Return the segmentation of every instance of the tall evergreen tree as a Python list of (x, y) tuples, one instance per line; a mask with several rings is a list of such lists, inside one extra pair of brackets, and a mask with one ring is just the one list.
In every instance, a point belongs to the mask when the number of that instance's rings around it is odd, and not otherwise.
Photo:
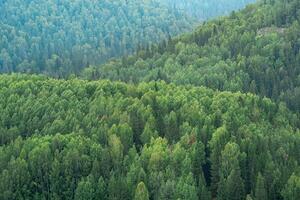
[(226, 187), (225, 185), (226, 195), (226, 200), (243, 200), (245, 196), (244, 186), (244, 182), (242, 178), (241, 177), (240, 170), (233, 169), (235, 170), (232, 170), (226, 181)]
[(282, 192), (282, 194), (285, 200), (296, 200), (300, 199), (300, 176), (297, 176), (294, 172), (288, 180), (286, 185)]
[(149, 194), (145, 184), (143, 183), (145, 182), (140, 182), (137, 186), (135, 193), (134, 200), (149, 200)]
[(255, 191), (255, 199), (258, 200), (263, 200), (267, 199), (267, 192), (265, 186), (265, 180), (263, 176), (259, 173), (256, 180)]
[(95, 194), (94, 187), (89, 179), (85, 180), (80, 181), (77, 187), (75, 194), (75, 200), (92, 200), (96, 197), (94, 196)]

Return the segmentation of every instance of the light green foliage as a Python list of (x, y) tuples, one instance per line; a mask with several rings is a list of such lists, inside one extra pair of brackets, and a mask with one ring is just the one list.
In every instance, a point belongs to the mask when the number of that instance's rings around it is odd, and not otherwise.
[(285, 200), (295, 200), (300, 198), (300, 177), (293, 173), (290, 178), (289, 178), (285, 187), (283, 191), (282, 190), (282, 194)]
[[(90, 79), (104, 78), (129, 82), (125, 83), (106, 80), (89, 81), (77, 79), (73, 74), (66, 80), (55, 79), (40, 75), (24, 75), (20, 74), (0, 75), (0, 200), (39, 199), (142, 200), (176, 199), (256, 200), (275, 199), (298, 200), (300, 192), (299, 179), (300, 147), (299, 115), (300, 81), (299, 77), (300, 45), (299, 0), (263, 0), (238, 12), (233, 12), (228, 16), (204, 23), (193, 32), (172, 39), (168, 36), (190, 29), (191, 21), (181, 12), (188, 11), (195, 17), (218, 15), (224, 12), (215, 6), (216, 0), (187, 1), (183, 0), (147, 1), (128, 0), (104, 1), (37, 1), (21, 0), (0, 1), (0, 19), (6, 18), (0, 22), (0, 72), (42, 72), (49, 75), (60, 76), (76, 73), (90, 64), (100, 63), (114, 55), (126, 55), (136, 49), (135, 55), (113, 60), (103, 65), (86, 68), (82, 73), (83, 77)], [(227, 0), (226, 9), (234, 9), (249, 2), (245, 0), (233, 6), (235, 0)], [(195, 12), (196, 6), (201, 6), (212, 12)], [(157, 46), (148, 43), (162, 40)]]
[(144, 183), (142, 182), (140, 182), (137, 186), (134, 198), (134, 200), (149, 200), (149, 196), (148, 191)]
[[(252, 191), (255, 198), (264, 196), (266, 189), (269, 199), (286, 197), (288, 200), (297, 190), (297, 176), (292, 174), (296, 171), (299, 161), (300, 132), (295, 127), (295, 116), (282, 105), (277, 105), (268, 99), (261, 99), (256, 95), (215, 91), (201, 87), (181, 86), (159, 82), (142, 83), (137, 85), (106, 81), (86, 81), (77, 79), (57, 80), (41, 76), (17, 75), (0, 75), (0, 130), (15, 130), (12, 137), (9, 131), (2, 132), (0, 152), (0, 199), (61, 199), (132, 199), (136, 198), (163, 199), (245, 199)], [(264, 174), (264, 182), (258, 172)]]
[(75, 200), (93, 200), (94, 198), (95, 192), (92, 183), (91, 184), (90, 180), (83, 180), (79, 182), (75, 193)]

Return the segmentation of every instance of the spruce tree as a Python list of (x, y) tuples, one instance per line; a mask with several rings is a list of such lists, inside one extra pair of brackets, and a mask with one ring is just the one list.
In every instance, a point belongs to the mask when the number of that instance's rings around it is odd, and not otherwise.
[(137, 186), (135, 193), (134, 200), (149, 200), (149, 194), (145, 184), (143, 183), (145, 182), (140, 182)]
[(226, 187), (225, 185), (226, 191), (226, 199), (229, 200), (243, 200), (245, 196), (244, 183), (243, 179), (241, 178), (241, 174), (239, 169), (235, 169), (233, 170), (232, 170), (226, 181)]
[(260, 172), (257, 177), (255, 189), (255, 199), (258, 200), (263, 200), (267, 199), (267, 192), (265, 186), (265, 180), (263, 176), (262, 176)]

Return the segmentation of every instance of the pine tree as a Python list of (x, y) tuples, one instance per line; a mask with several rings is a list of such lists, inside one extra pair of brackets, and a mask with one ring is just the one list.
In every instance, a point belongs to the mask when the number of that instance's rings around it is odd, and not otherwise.
[(151, 139), (151, 138), (155, 138), (154, 139), (158, 137), (158, 134), (156, 130), (155, 129), (155, 121), (154, 117), (150, 117), (146, 123), (144, 128), (143, 132), (140, 137), (140, 140), (143, 144), (150, 143)]
[(204, 200), (210, 200), (211, 198), (211, 194), (207, 187), (206, 182), (204, 178), (203, 174), (202, 172), (199, 178), (198, 185), (199, 190), (198, 188), (198, 195), (199, 199)]
[(263, 176), (262, 176), (260, 172), (257, 177), (255, 189), (255, 199), (258, 200), (263, 200), (267, 199), (267, 192), (265, 186), (265, 180)]
[(295, 175), (297, 174), (292, 174), (287, 183), (285, 187), (282, 192), (282, 194), (285, 200), (299, 200), (300, 198), (300, 176)]
[(186, 176), (182, 176), (177, 184), (176, 188), (177, 192), (176, 190), (177, 195), (177, 199), (183, 199), (196, 200), (198, 199), (197, 192), (196, 183), (195, 185), (194, 179), (191, 173), (190, 174)]
[(212, 178), (211, 182), (212, 195), (215, 197), (218, 189), (218, 184), (220, 180), (221, 157), (221, 153), (223, 148), (226, 143), (227, 135), (227, 130), (225, 126), (218, 128), (214, 133), (209, 145), (210, 145), (211, 153), (210, 159), (211, 165), (211, 174)]
[(106, 185), (104, 180), (102, 176), (101, 176), (98, 181), (96, 190), (95, 195), (96, 199), (102, 199), (100, 200), (104, 199), (103, 200), (107, 199), (106, 193), (107, 195), (106, 189)]
[[(218, 199), (223, 200), (242, 200), (245, 198), (244, 183), (243, 179), (241, 178), (241, 174), (239, 169), (233, 169), (222, 187), (226, 190), (222, 192), (223, 196), (220, 198), (218, 193)], [(221, 189), (220, 187), (219, 189)]]
[(95, 192), (92, 184), (90, 180), (88, 179), (86, 180), (84, 180), (80, 181), (75, 192), (75, 200), (93, 200)]
[(140, 182), (137, 186), (135, 193), (134, 200), (149, 200), (149, 194), (145, 184), (143, 183), (145, 182)]

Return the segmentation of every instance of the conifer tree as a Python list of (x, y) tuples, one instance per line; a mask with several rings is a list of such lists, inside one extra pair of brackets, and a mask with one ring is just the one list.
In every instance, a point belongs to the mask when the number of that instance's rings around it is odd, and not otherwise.
[(263, 176), (262, 176), (260, 172), (257, 177), (255, 188), (255, 199), (258, 200), (263, 200), (267, 199), (267, 192), (265, 186), (265, 180)]
[(135, 193), (134, 200), (149, 200), (149, 194), (145, 184), (143, 183), (145, 182), (140, 182), (137, 186)]

